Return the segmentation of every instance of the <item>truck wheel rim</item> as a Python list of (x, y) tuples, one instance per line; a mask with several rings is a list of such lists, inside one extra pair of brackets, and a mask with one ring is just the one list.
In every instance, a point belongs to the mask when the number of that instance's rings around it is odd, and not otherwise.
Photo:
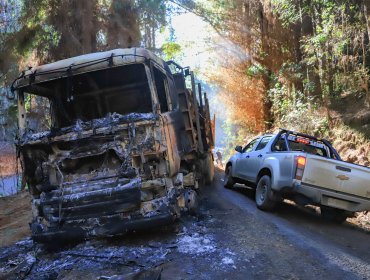
[(263, 202), (264, 201), (266, 196), (267, 188), (265, 184), (264, 183), (261, 187), (260, 196), (260, 200)]

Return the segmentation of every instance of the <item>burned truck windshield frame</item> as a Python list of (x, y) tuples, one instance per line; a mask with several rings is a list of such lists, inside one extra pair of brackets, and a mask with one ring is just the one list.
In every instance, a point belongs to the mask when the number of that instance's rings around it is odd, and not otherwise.
[[(195, 86), (193, 73), (191, 73), (191, 88), (198, 89), (197, 93), (185, 87), (186, 72), (180, 67), (176, 83), (166, 63), (146, 49), (130, 48), (84, 55), (40, 66), (23, 72), (13, 83), (12, 88), (17, 91), (19, 133), (17, 139), (17, 155), (20, 160), (23, 173), (22, 183), (27, 185), (32, 197), (32, 221), (30, 225), (33, 241), (54, 244), (61, 240), (81, 240), (96, 237), (107, 237), (150, 227), (162, 226), (179, 219), (184, 212), (195, 212), (197, 204), (196, 190), (200, 187), (201, 177), (208, 184), (213, 180), (212, 148), (214, 144), (213, 132), (208, 100), (200, 85)], [(43, 122), (38, 122), (49, 110), (51, 116)]]
[(148, 80), (146, 73), (144, 64), (133, 64), (123, 66), (85, 73), (44, 83), (42, 86), (51, 92), (50, 97), (54, 127), (64, 127), (74, 124), (76, 120), (87, 121), (105, 117), (110, 113), (117, 113), (122, 115), (126, 115), (130, 113), (147, 113), (152, 112), (152, 100)]

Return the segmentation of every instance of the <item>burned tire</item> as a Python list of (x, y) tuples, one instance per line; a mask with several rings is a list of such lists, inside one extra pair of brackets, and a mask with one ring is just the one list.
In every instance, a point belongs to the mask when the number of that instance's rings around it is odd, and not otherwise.
[(272, 189), (271, 188), (271, 180), (270, 176), (266, 175), (263, 175), (258, 182), (256, 189), (255, 196), (255, 201), (257, 206), (260, 210), (269, 211), (273, 210), (276, 205), (278, 200), (276, 195)]
[(203, 165), (202, 167), (203, 171), (204, 181), (206, 185), (210, 185), (213, 181), (214, 177), (214, 168), (213, 157), (211, 153), (208, 153), (207, 157), (203, 160)]
[(340, 224), (346, 221), (347, 217), (349, 216), (347, 212), (345, 210), (339, 209), (334, 208), (326, 206), (322, 206), (320, 207), (321, 213), (321, 217), (326, 220), (329, 221), (339, 224)]
[(231, 172), (232, 166), (230, 165), (226, 168), (224, 178), (224, 187), (229, 189), (233, 187), (235, 183), (235, 181), (233, 177), (231, 176)]

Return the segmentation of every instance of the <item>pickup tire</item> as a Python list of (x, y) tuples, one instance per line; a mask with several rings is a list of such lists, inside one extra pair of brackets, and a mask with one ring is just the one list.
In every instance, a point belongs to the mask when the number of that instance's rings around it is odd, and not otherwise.
[(232, 166), (230, 165), (226, 168), (224, 178), (224, 187), (229, 189), (233, 187), (236, 182), (235, 181), (233, 177), (232, 176)]
[(276, 195), (271, 188), (271, 180), (270, 176), (266, 175), (263, 175), (258, 182), (256, 189), (255, 196), (255, 201), (257, 206), (260, 210), (269, 211), (273, 210), (277, 203), (277, 199)]
[(321, 217), (326, 220), (336, 223), (340, 224), (346, 221), (347, 217), (349, 216), (345, 210), (339, 209), (334, 208), (326, 206), (321, 206), (320, 209), (321, 213)]

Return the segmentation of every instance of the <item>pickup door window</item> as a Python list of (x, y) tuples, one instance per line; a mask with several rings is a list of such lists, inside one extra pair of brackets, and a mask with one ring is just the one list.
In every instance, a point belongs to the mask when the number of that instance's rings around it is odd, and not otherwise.
[(267, 145), (271, 140), (274, 137), (270, 136), (265, 136), (259, 141), (257, 146), (255, 150), (249, 153), (249, 157), (246, 161), (245, 166), (245, 170), (243, 173), (245, 174), (245, 178), (249, 181), (255, 183), (256, 178), (258, 173), (260, 169), (265, 155), (267, 150)]
[(252, 140), (249, 144), (245, 146), (242, 152), (238, 154), (238, 157), (236, 161), (235, 172), (236, 177), (242, 178), (243, 179), (247, 179), (246, 176), (246, 170), (247, 162), (250, 156), (249, 155), (251, 151), (255, 148), (260, 139), (261, 138), (257, 138), (257, 139)]
[(256, 148), (256, 151), (263, 150), (267, 145), (273, 137), (274, 136), (265, 136), (267, 137), (263, 137)]

